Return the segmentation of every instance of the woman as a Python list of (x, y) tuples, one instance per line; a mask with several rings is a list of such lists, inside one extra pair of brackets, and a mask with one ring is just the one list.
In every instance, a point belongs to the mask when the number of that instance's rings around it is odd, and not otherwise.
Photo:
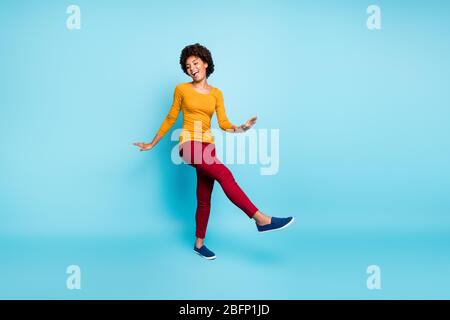
[(210, 128), (211, 118), (216, 111), (219, 127), (229, 132), (243, 132), (251, 128), (256, 122), (256, 117), (249, 119), (245, 124), (238, 126), (231, 124), (226, 115), (222, 93), (219, 89), (208, 84), (207, 79), (214, 71), (214, 64), (209, 50), (197, 43), (186, 47), (182, 50), (180, 58), (181, 69), (192, 78), (192, 82), (182, 83), (176, 86), (172, 105), (169, 112), (153, 140), (149, 143), (133, 143), (143, 151), (151, 150), (171, 128), (175, 122), (181, 109), (183, 113), (183, 127), (179, 142), (179, 153), (183, 160), (196, 169), (197, 181), (196, 238), (194, 251), (204, 258), (211, 260), (216, 258), (215, 254), (204, 245), (204, 240), (210, 212), (210, 203), (214, 180), (218, 181), (228, 198), (251, 218), (255, 220), (258, 232), (266, 232), (285, 228), (294, 221), (293, 217), (284, 218), (270, 217), (259, 211), (257, 207), (251, 202), (236, 182), (232, 174), (228, 169), (216, 156), (214, 145), (214, 138), (211, 133)]

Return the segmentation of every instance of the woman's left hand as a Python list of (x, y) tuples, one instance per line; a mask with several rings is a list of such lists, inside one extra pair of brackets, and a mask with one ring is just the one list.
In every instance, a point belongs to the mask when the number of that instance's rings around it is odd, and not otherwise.
[(234, 126), (234, 132), (244, 132), (248, 130), (256, 123), (257, 117), (255, 116), (251, 118), (247, 121), (247, 122), (238, 127)]

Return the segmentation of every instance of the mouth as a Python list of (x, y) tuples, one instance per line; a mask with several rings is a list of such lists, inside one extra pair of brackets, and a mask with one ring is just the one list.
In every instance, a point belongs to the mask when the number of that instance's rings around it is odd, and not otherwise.
[(199, 71), (197, 71), (191, 74), (193, 75), (191, 76), (196, 77), (199, 73)]

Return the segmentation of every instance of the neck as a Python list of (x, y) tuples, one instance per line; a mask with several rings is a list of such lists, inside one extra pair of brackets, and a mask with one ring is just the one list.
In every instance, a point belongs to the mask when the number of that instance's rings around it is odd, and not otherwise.
[(190, 83), (192, 83), (194, 87), (198, 88), (202, 88), (207, 89), (209, 86), (207, 82), (206, 78), (203, 79), (198, 81), (194, 81), (194, 80)]

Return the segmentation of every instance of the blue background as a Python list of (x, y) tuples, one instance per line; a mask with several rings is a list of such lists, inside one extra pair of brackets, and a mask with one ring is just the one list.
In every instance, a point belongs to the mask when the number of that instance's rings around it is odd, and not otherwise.
[[(1, 149), (0, 182), (0, 298), (51, 298), (74, 299), (111, 298), (189, 299), (432, 298), (450, 298), (450, 214), (450, 68), (449, 55), (450, 5), (445, 1), (149, 1), (61, 1), (0, 1), (0, 133)], [(194, 255), (195, 172), (190, 167), (173, 165), (169, 156), (175, 143), (168, 134), (153, 151), (142, 153), (131, 143), (151, 140), (169, 109), (175, 84), (190, 80), (182, 73), (178, 61), (181, 48), (197, 41), (211, 49), (217, 70), (208, 81), (223, 91), (229, 119), (238, 125), (254, 114), (259, 118), (256, 128), (280, 129), (280, 170), (276, 176), (261, 176), (257, 165), (230, 165), (237, 181), (262, 211), (275, 216), (295, 215), (296, 223), (285, 231), (260, 236), (253, 223), (229, 201), (216, 183), (206, 242), (219, 258), (211, 263)], [(66, 289), (66, 267), (72, 264), (81, 266), (82, 290)], [(367, 30), (367, 7), (373, 3), (381, 6), (382, 30)], [(366, 268), (371, 264), (380, 265), (382, 290), (368, 290)], [(66, 29), (67, 8), (71, 3), (81, 7), (81, 30)], [(181, 115), (175, 127), (181, 127)]]

